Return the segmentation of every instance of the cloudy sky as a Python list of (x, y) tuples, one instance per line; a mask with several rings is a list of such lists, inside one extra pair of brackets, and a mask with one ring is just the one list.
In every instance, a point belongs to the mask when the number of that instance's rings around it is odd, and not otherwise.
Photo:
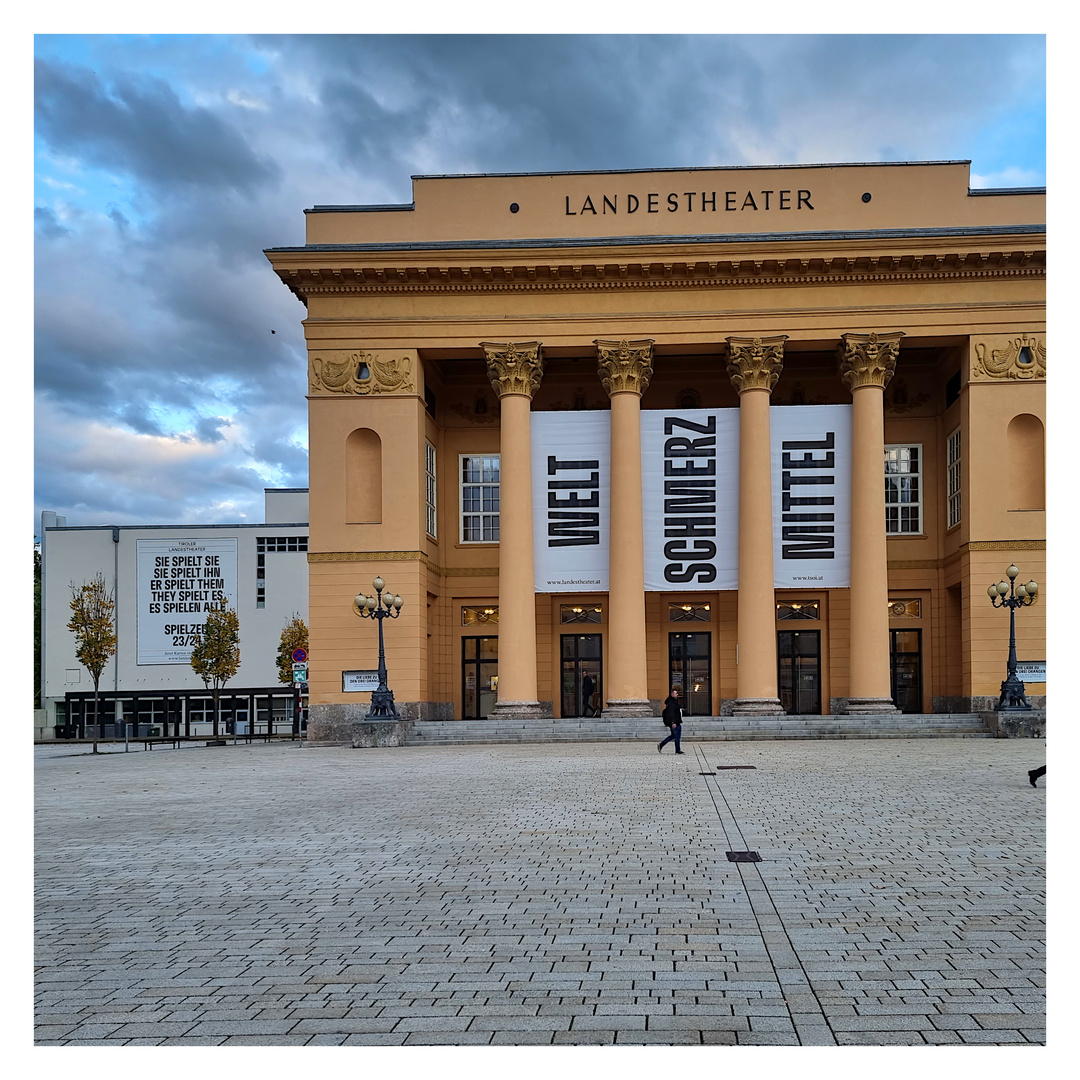
[(488, 36), (38, 36), (35, 40), (34, 91), (35, 119), (35, 533), (41, 509), (66, 514), (69, 525), (261, 521), (264, 486), (307, 486), (304, 309), (273, 274), (262, 249), (303, 243), (304, 208), (317, 204), (410, 202), (412, 174), (575, 170), (866, 161), (970, 159), (973, 187), (1045, 185), (1045, 39), (1040, 36)]

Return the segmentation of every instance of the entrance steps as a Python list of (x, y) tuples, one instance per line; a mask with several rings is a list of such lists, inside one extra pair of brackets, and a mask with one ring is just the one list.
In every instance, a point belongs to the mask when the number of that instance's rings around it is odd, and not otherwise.
[[(994, 737), (977, 714), (947, 714), (943, 713), (882, 716), (703, 717), (684, 717), (682, 736), (683, 741), (711, 741), (809, 739), (990, 738)], [(413, 721), (406, 743), (413, 745), (449, 745), (462, 744), (628, 741), (657, 742), (669, 732), (658, 718), (575, 718), (528, 720), (497, 720)]]

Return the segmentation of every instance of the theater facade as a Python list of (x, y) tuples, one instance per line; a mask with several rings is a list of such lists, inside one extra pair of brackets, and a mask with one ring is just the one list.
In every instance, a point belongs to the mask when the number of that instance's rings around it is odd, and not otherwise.
[(307, 244), (266, 250), (275, 272), (306, 306), (310, 459), (310, 737), (341, 741), (369, 701), (350, 673), (377, 667), (377, 629), (353, 610), (378, 573), (404, 603), (385, 627), (390, 683), (402, 714), (417, 719), (655, 715), (671, 687), (680, 687), (687, 713), (706, 716), (979, 711), (997, 704), (1008, 651), (1009, 619), (986, 595), (1011, 563), (1040, 584), (1039, 602), (1017, 613), (1017, 653), (1033, 705), (1045, 694), (1045, 190), (970, 190), (968, 162), (946, 162), (416, 177), (410, 205), (318, 206), (306, 211)]

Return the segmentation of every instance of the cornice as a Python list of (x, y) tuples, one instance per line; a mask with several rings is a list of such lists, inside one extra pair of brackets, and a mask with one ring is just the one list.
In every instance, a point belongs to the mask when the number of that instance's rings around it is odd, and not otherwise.
[(426, 267), (404, 262), (377, 266), (303, 267), (276, 267), (280, 279), (300, 298), (349, 295), (424, 294), (438, 295), (486, 292), (580, 291), (623, 289), (753, 288), (962, 280), (971, 281), (1045, 276), (1046, 251), (1041, 247), (1008, 252), (967, 252), (797, 258), (768, 258), (641, 261), (620, 260), (617, 264), (586, 261)]
[(429, 570), (441, 577), (498, 577), (499, 572), (498, 567), (477, 567), (449, 568), (434, 564), (423, 551), (401, 551), (371, 551), (309, 552), (307, 556), (308, 563), (404, 562), (420, 562)]

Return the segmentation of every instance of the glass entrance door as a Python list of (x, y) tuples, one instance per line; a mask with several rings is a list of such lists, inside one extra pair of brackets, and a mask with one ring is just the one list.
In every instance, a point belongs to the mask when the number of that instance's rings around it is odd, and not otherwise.
[(561, 636), (560, 660), (561, 716), (566, 717), (592, 716), (599, 715), (603, 707), (602, 672), (602, 634), (565, 634)]
[(782, 707), (786, 713), (794, 715), (816, 715), (821, 713), (821, 680), (820, 631), (814, 630), (788, 631), (778, 631), (778, 689)]
[(669, 633), (669, 685), (680, 690), (683, 715), (712, 716), (711, 681), (711, 632), (706, 632), (692, 633)]
[(487, 717), (497, 700), (498, 676), (498, 636), (479, 636), (462, 638), (462, 686), (463, 718), (468, 719), (482, 719)]
[(904, 713), (922, 713), (921, 648), (921, 629), (907, 630), (890, 630), (890, 660), (893, 702)]

